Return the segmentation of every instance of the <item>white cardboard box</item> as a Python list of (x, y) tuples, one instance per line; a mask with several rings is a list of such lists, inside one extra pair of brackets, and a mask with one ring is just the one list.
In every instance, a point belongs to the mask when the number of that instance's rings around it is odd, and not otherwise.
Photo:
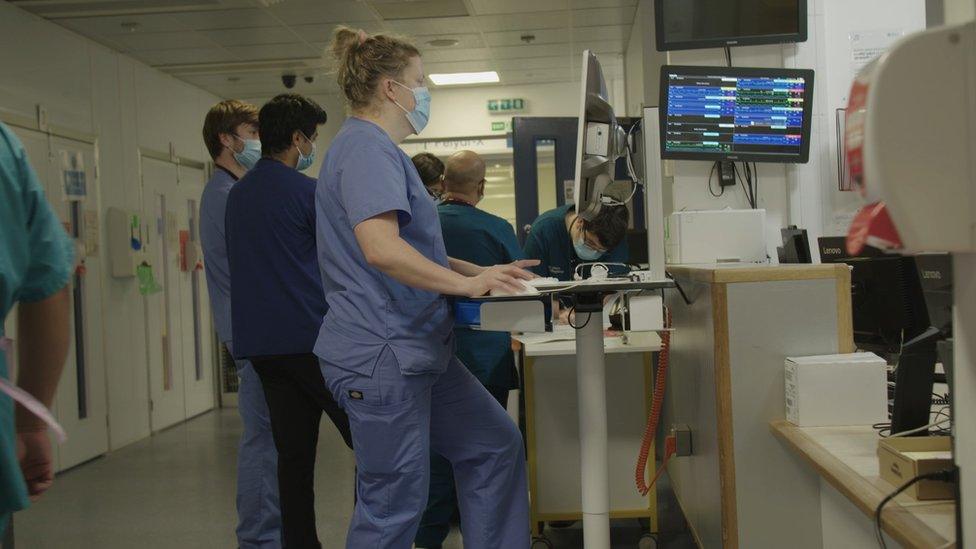
[(666, 220), (665, 235), (666, 263), (671, 264), (708, 264), (726, 262), (757, 263), (767, 263), (765, 216), (765, 209), (747, 210), (719, 210), (681, 211), (672, 213)]
[(787, 420), (800, 427), (867, 425), (887, 421), (888, 413), (887, 390), (887, 373), (885, 360), (872, 353), (860, 353), (799, 357), (787, 357), (785, 364), (785, 395)]

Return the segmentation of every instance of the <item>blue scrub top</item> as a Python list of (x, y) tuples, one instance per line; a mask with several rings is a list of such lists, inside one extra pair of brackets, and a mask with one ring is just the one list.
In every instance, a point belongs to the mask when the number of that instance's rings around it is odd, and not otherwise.
[(370, 377), (379, 354), (386, 346), (392, 350), (403, 374), (443, 373), (453, 354), (453, 319), (444, 296), (404, 285), (368, 264), (354, 234), (354, 228), (363, 221), (391, 211), (397, 212), (401, 238), (432, 262), (449, 267), (437, 211), (410, 158), (395, 145), (383, 129), (369, 121), (350, 116), (345, 122), (333, 141), (324, 159), (315, 193), (317, 216), (318, 261), (329, 308), (315, 344), (315, 354), (330, 365)]
[(238, 359), (260, 356), (306, 354), (312, 351), (322, 318), (327, 310), (315, 257), (315, 238), (314, 180), (274, 159), (262, 158), (229, 192), (226, 210), (225, 230), (232, 287), (231, 304), (233, 352)]
[(228, 196), (237, 179), (233, 174), (223, 168), (217, 167), (213, 175), (206, 185), (202, 194), (200, 209), (200, 236), (204, 257), (206, 279), (216, 330), (220, 341), (226, 344), (232, 342), (231, 319), (231, 285), (225, 237), (225, 215)]
[[(538, 217), (532, 225), (524, 246), (524, 254), (527, 259), (539, 259), (541, 264), (533, 269), (539, 276), (556, 278), (562, 281), (572, 280), (577, 264), (591, 262), (582, 260), (576, 255), (572, 239), (565, 223), (565, 216), (574, 209), (574, 204), (568, 204), (544, 213)], [(594, 262), (627, 263), (629, 256), (626, 238), (619, 245), (601, 256)]]
[[(52, 296), (67, 285), (71, 275), (74, 253), (74, 245), (48, 203), (35, 173), (29, 164), (24, 148), (17, 138), (4, 124), (0, 123), (0, 337), (4, 337), (4, 321), (11, 308), (18, 302), (36, 302)], [(26, 486), (15, 453), (14, 407), (11, 399), (0, 392), (0, 538), (4, 530), (9, 513), (29, 506)], [(8, 366), (4, 352), (0, 352), (0, 376), (9, 379)]]
[[(437, 206), (447, 252), (450, 257), (466, 261), (482, 266), (510, 263), (523, 258), (513, 227), (504, 219), (462, 202), (448, 201)], [(457, 343), (456, 355), (484, 386), (501, 389), (513, 389), (518, 387), (510, 334), (506, 332), (492, 332), (456, 327), (455, 332)]]

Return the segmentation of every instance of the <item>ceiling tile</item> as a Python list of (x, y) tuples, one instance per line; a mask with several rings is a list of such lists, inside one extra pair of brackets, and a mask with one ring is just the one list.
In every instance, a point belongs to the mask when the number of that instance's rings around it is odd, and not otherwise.
[(542, 29), (557, 29), (569, 27), (569, 10), (559, 12), (537, 12), (520, 14), (488, 15), (477, 17), (478, 25), (482, 32), (499, 32), (519, 30)]
[(220, 10), (200, 12), (185, 12), (174, 15), (187, 27), (196, 30), (256, 28), (275, 26), (277, 23), (276, 19), (263, 9), (238, 9), (234, 10)]
[(546, 45), (535, 45), (503, 46), (490, 49), (496, 59), (507, 59), (533, 57), (551, 57), (566, 54), (568, 55), (571, 51), (567, 45), (561, 44), (550, 44)]
[(402, 19), (415, 19), (443, 17), (465, 16), (470, 14), (463, 0), (371, 0), (370, 3), (379, 16), (387, 22)]
[(407, 35), (430, 35), (468, 33), (474, 33), (479, 31), (473, 17), (446, 17), (444, 18), (412, 19), (402, 20), (387, 20), (386, 25), (394, 32)]
[(515, 46), (523, 43), (522, 36), (528, 34), (535, 37), (529, 44), (545, 44), (579, 42), (583, 40), (618, 40), (622, 43), (629, 36), (630, 26), (596, 26), (584, 28), (585, 30), (576, 29), (570, 32), (564, 29), (545, 29), (522, 31), (492, 32), (484, 34), (485, 40), (489, 46)]
[(286, 1), (269, 7), (268, 12), (287, 24), (342, 23), (359, 21), (376, 22), (377, 18), (376, 14), (365, 2), (347, 0), (343, 1), (331, 0), (314, 0), (297, 4), (291, 0)]
[(634, 24), (636, 8), (632, 6), (628, 7), (593, 9), (584, 9), (574, 10), (570, 12), (570, 17), (572, 26), (577, 28), (586, 27), (616, 25), (623, 25), (630, 26)]
[(259, 45), (245, 46), (234, 46), (225, 48), (241, 59), (253, 60), (276, 59), (309, 58), (316, 58), (321, 57), (322, 53), (303, 43), (293, 43), (291, 44)]
[[(179, 19), (170, 15), (147, 15), (119, 16), (57, 19), (57, 24), (61, 25), (87, 36), (94, 34), (101, 35), (107, 35), (129, 33), (164, 32), (179, 31), (187, 28)], [(122, 24), (138, 24), (134, 31), (127, 30)]]
[(553, 82), (578, 80), (579, 76), (573, 76), (571, 69), (553, 68), (547, 69), (537, 69), (515, 70), (504, 71), (500, 72), (500, 79), (503, 84), (527, 83), (540, 82)]
[(563, 68), (569, 68), (575, 60), (569, 53), (568, 48), (566, 54), (559, 56), (512, 59), (500, 59), (495, 61), (495, 65), (499, 71), (505, 71), (521, 69)]
[(441, 62), (461, 61), (490, 60), (491, 55), (488, 49), (484, 48), (478, 49), (433, 48), (422, 52), (422, 56), (426, 64)]
[(569, 0), (470, 0), (474, 10), (473, 15), (487, 15), (510, 14), (533, 12), (542, 12), (561, 11), (569, 8)]
[[(406, 36), (423, 52), (450, 49), (461, 49), (484, 48), (486, 45), (480, 34), (464, 33), (458, 33), (456, 34), (434, 35), (426, 35)], [(457, 40), (458, 44), (451, 46), (431, 46), (428, 42), (440, 39), (450, 39)]]
[[(296, 32), (304, 39), (310, 42), (323, 42), (327, 43), (331, 40), (334, 28), (338, 25), (318, 23), (319, 24), (297, 25), (290, 25), (290, 28)], [(361, 29), (369, 33), (375, 33), (382, 32), (384, 29), (379, 22), (360, 21), (350, 22), (347, 24), (354, 28)]]
[(131, 33), (111, 36), (113, 40), (123, 45), (126, 52), (134, 52), (150, 50), (182, 49), (193, 48), (212, 48), (217, 45), (205, 35), (192, 31), (183, 31), (181, 32), (141, 33)]
[(200, 31), (200, 33), (210, 38), (215, 42), (224, 46), (239, 46), (269, 44), (276, 44), (299, 41), (301, 38), (288, 28), (284, 26), (267, 27), (240, 29), (229, 29)]
[(235, 61), (240, 60), (236, 56), (222, 48), (200, 48), (196, 49), (177, 49), (139, 52), (136, 56), (140, 59), (151, 65), (163, 65), (209, 63)]

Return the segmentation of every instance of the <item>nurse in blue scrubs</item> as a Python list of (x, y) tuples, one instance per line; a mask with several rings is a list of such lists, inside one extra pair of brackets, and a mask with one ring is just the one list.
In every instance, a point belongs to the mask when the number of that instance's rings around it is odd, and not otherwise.
[(444, 294), (480, 296), (493, 289), (519, 290), (520, 280), (531, 279), (525, 261), (485, 268), (447, 256), (436, 209), (408, 156), (396, 146), (408, 135), (421, 132), (428, 121), (430, 102), (418, 49), (401, 39), (338, 27), (331, 48), (336, 58), (338, 81), (352, 112), (336, 136), (324, 160), (316, 191), (318, 257), (329, 309), (324, 319), (315, 348), (326, 384), (349, 417), (357, 465), (357, 502), (346, 539), (349, 548), (410, 548), (427, 501), (431, 449), (451, 461), (457, 485), (465, 548), (528, 548), (529, 544), (528, 494), (522, 438), (515, 424), (477, 379), (454, 356), (453, 320)]
[[(451, 156), (447, 161), (443, 179), (444, 193), (438, 211), (448, 256), (482, 266), (509, 263), (522, 259), (522, 253), (512, 226), (507, 220), (476, 207), (484, 197), (486, 168), (484, 160), (473, 151), (461, 151)], [(456, 356), (481, 383), (502, 407), (506, 407), (509, 391), (518, 387), (510, 334), (506, 332), (493, 332), (457, 327), (455, 331), (456, 343)], [(439, 549), (449, 532), (451, 519), (457, 510), (454, 478), (450, 462), (435, 453), (431, 457), (431, 476), (429, 501), (414, 544), (419, 549)], [(462, 532), (467, 527), (461, 524)]]

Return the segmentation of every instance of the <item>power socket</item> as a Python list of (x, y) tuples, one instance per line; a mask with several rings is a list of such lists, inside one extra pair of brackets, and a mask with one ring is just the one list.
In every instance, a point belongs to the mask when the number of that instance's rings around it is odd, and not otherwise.
[(682, 424), (672, 426), (672, 433), (675, 438), (676, 444), (676, 449), (675, 456), (680, 457), (689, 456), (693, 453), (692, 434), (690, 426)]

